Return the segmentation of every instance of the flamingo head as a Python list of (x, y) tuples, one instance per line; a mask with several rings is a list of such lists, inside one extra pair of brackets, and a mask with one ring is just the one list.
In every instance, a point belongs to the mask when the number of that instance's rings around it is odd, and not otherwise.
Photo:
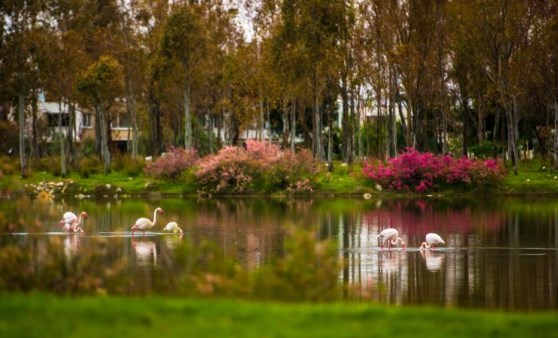
[(88, 214), (84, 211), (79, 214), (85, 219), (89, 218), (88, 217)]
[(159, 214), (163, 214), (163, 212), (162, 208), (158, 207), (156, 210), (157, 213)]

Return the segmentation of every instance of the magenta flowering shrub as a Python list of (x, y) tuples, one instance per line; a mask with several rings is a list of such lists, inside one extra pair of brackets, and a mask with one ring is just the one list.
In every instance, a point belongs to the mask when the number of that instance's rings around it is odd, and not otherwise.
[[(231, 146), (223, 148), (215, 155), (209, 155), (203, 158), (198, 162), (195, 174), (200, 192), (210, 193), (247, 193), (252, 191), (269, 192), (285, 189), (298, 181), (303, 181), (305, 177), (310, 176), (316, 169), (312, 158), (307, 152), (293, 153), (289, 151), (282, 151), (279, 146), (255, 140), (246, 140), (246, 147), (237, 147)], [(304, 190), (312, 189), (310, 180), (304, 184)]]
[(193, 150), (186, 150), (182, 148), (169, 147), (167, 153), (163, 156), (160, 157), (155, 161), (146, 165), (144, 171), (146, 175), (158, 178), (174, 179), (178, 177), (186, 170), (192, 167), (198, 159), (197, 151)]
[(465, 158), (455, 159), (449, 155), (437, 156), (431, 153), (421, 153), (411, 148), (407, 148), (405, 152), (397, 157), (388, 160), (386, 164), (379, 162), (365, 164), (363, 169), (366, 176), (372, 179), (388, 189), (392, 190), (426, 192), (442, 185), (463, 185), (474, 186), (498, 184), (505, 176), (506, 172), (502, 163), (494, 160), (477, 160)]

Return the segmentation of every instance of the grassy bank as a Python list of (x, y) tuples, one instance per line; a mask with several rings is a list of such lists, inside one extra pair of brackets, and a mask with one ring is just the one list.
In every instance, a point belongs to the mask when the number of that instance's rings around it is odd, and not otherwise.
[(1, 295), (0, 300), (0, 336), (5, 337), (154, 337), (355, 337), (359, 336), (388, 337), (506, 337), (555, 336), (558, 331), (557, 313), (512, 314), (426, 307), (390, 307), (374, 305), (350, 304), (293, 304), (236, 302), (227, 300), (188, 300), (151, 297), (145, 298), (60, 298), (44, 295)]
[[(19, 193), (23, 192), (32, 193), (36, 192), (32, 186), (44, 182), (58, 182), (70, 180), (74, 182), (64, 193), (71, 195), (127, 195), (150, 194), (195, 195), (197, 190), (193, 175), (186, 175), (174, 180), (155, 179), (139, 174), (131, 176), (124, 171), (113, 171), (108, 174), (93, 174), (83, 177), (76, 173), (71, 173), (66, 177), (57, 176), (45, 171), (38, 171), (25, 178), (20, 177), (18, 173), (0, 174), (0, 191), (7, 191)], [(475, 190), (468, 189), (466, 190), (452, 189), (451, 194), (458, 193), (473, 193), (511, 195), (558, 195), (558, 171), (551, 168), (549, 164), (540, 160), (530, 160), (520, 162), (518, 175), (514, 175), (513, 170), (509, 167), (509, 173), (501, 186), (497, 189), (485, 190), (481, 189)], [(314, 194), (337, 195), (361, 195), (367, 192), (374, 194), (383, 194), (390, 193), (385, 191), (379, 192), (374, 189), (374, 183), (363, 175), (361, 165), (355, 165), (350, 168), (338, 162), (334, 166), (333, 172), (328, 172), (325, 166), (318, 172), (315, 178), (315, 189)], [(440, 193), (448, 193), (446, 190)]]

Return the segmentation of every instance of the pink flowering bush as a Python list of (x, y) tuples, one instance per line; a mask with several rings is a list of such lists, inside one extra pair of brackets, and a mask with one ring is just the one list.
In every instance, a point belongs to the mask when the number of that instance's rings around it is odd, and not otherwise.
[(305, 152), (295, 154), (288, 151), (282, 151), (279, 146), (254, 140), (246, 140), (246, 148), (232, 146), (223, 148), (215, 155), (209, 155), (203, 158), (198, 162), (195, 174), (200, 192), (210, 193), (247, 193), (255, 191), (262, 192), (272, 192), (285, 189), (291, 184), (304, 179), (304, 175), (308, 176), (313, 172), (314, 164), (312, 157)]
[(194, 150), (186, 150), (183, 148), (178, 148), (170, 147), (165, 155), (160, 157), (155, 161), (147, 165), (144, 170), (146, 175), (158, 178), (174, 179), (178, 177), (186, 170), (192, 167), (196, 162), (198, 158), (197, 152)]
[(240, 193), (247, 192), (249, 188), (256, 169), (255, 163), (244, 149), (238, 147), (228, 146), (223, 148), (215, 155), (209, 155), (201, 159), (198, 163), (195, 175), (198, 180), (197, 182), (202, 191), (210, 193)]
[(437, 156), (431, 153), (421, 153), (411, 148), (407, 148), (405, 152), (397, 157), (388, 160), (386, 164), (379, 162), (366, 164), (363, 168), (365, 175), (390, 190), (425, 192), (444, 185), (451, 186), (469, 186), (494, 185), (500, 183), (506, 173), (504, 166), (500, 162), (493, 160), (476, 160), (465, 158), (455, 159), (450, 156)]

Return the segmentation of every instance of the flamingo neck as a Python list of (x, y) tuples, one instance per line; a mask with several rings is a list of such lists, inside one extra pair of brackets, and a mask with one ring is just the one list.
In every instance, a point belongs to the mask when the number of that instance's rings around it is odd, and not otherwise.
[(82, 215), (80, 214), (78, 218), (77, 225), (78, 226), (80, 226), (82, 221)]
[(431, 247), (427, 242), (423, 242), (420, 247), (419, 249), (429, 249)]
[(157, 209), (155, 209), (153, 219), (153, 225), (155, 225), (157, 216)]

